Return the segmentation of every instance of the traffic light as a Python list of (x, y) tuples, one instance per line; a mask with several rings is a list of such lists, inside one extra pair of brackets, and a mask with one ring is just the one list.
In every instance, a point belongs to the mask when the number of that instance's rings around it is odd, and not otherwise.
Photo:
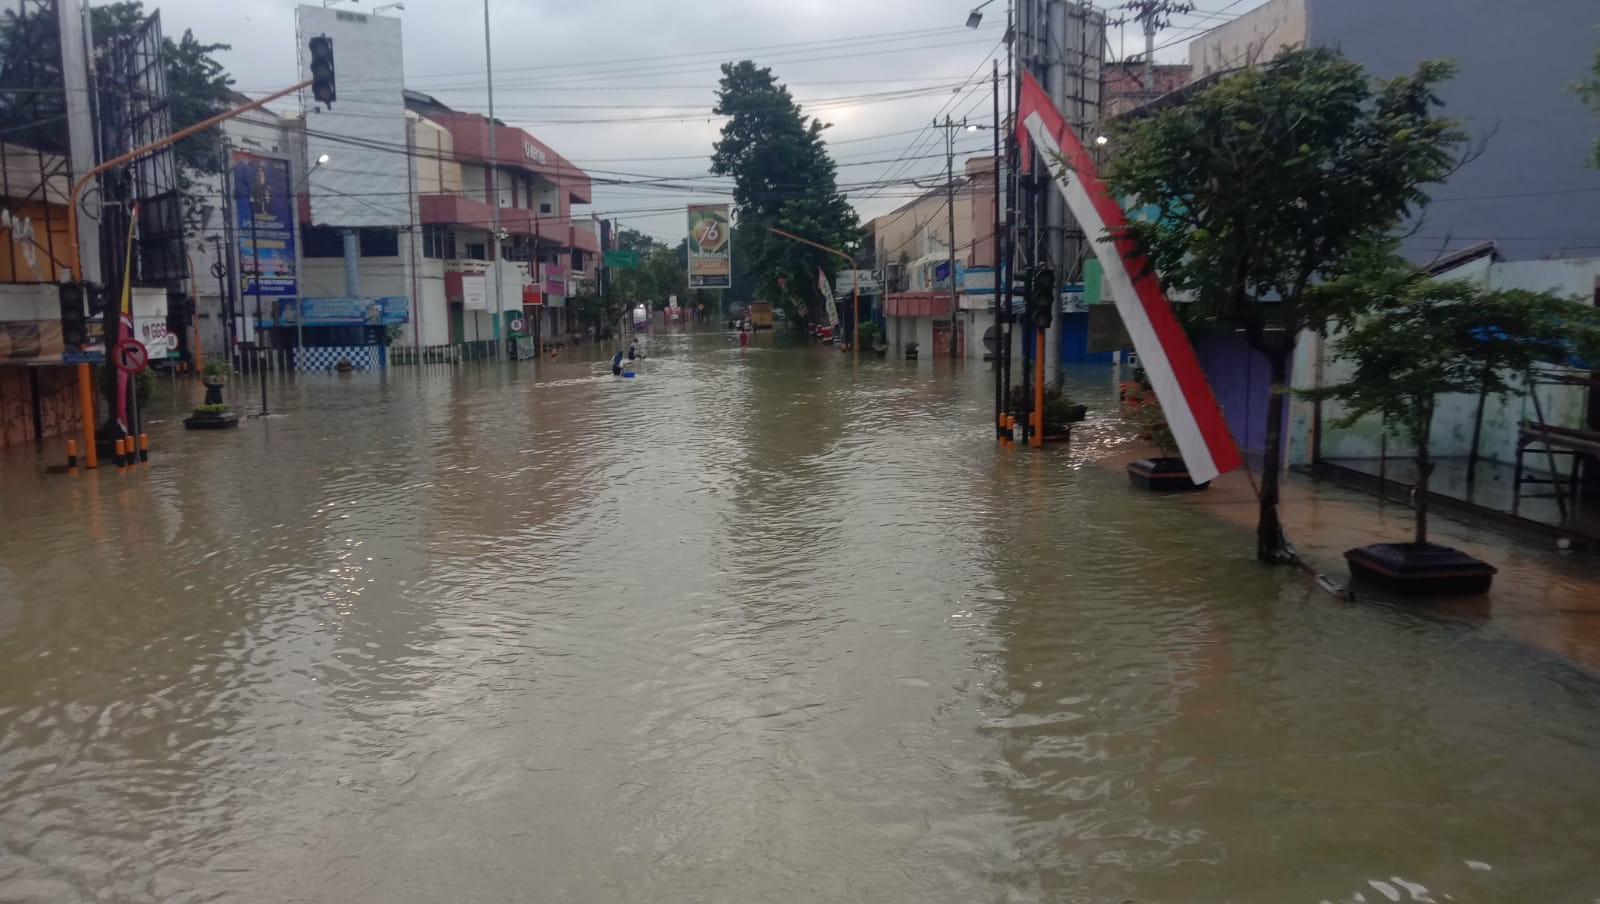
[(64, 283), (59, 286), (59, 296), (60, 316), (63, 345), (70, 349), (78, 349), (88, 344), (87, 318), (85, 285), (81, 283)]
[(317, 102), (330, 106), (336, 99), (334, 56), (332, 39), (324, 35), (310, 38), (308, 45), (310, 56), (310, 69), (312, 77), (312, 95)]
[(1052, 323), (1056, 297), (1056, 275), (1053, 269), (1046, 267), (1037, 267), (1032, 272), (1028, 287), (1028, 313), (1032, 317), (1035, 327), (1040, 330), (1048, 330)]

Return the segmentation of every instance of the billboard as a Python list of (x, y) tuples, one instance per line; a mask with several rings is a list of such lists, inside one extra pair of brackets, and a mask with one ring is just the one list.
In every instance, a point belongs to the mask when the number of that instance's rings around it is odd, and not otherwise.
[(487, 310), (488, 291), (486, 277), (481, 274), (471, 274), (462, 276), (462, 290), (463, 306), (465, 310)]
[(691, 289), (731, 289), (731, 227), (729, 204), (714, 205), (692, 205), (688, 207), (688, 284)]
[(544, 293), (551, 296), (567, 296), (567, 273), (564, 265), (554, 264), (546, 264), (542, 266), (544, 287), (543, 288)]
[(310, 78), (308, 42), (311, 37), (327, 35), (332, 41), (338, 99), (327, 109), (320, 109), (307, 89), (300, 94), (302, 111), (320, 110), (306, 118), (307, 160), (316, 160), (326, 153), (330, 162), (309, 171), (308, 182), (312, 223), (343, 228), (409, 225), (407, 146), (400, 19), (302, 4), (297, 10), (297, 44), (301, 78)]
[(385, 326), (409, 323), (409, 298), (402, 296), (384, 296), (380, 297), (311, 297), (279, 300), (276, 305), (276, 323), (266, 325), (295, 326), (304, 318), (303, 323), (308, 326)]
[(265, 298), (297, 295), (293, 205), (288, 161), (235, 150), (230, 159), (235, 230), (243, 298), (256, 296), (259, 280), (259, 294)]

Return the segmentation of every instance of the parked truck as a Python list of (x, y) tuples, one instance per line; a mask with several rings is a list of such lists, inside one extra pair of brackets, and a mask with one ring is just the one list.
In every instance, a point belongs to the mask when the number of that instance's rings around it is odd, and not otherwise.
[(754, 330), (769, 330), (773, 328), (773, 305), (768, 302), (755, 301), (749, 305), (749, 319)]

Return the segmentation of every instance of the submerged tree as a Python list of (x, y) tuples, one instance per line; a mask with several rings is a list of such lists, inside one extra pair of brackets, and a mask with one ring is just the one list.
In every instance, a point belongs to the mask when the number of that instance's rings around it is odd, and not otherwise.
[(1438, 397), (1453, 393), (1505, 394), (1519, 387), (1521, 378), (1539, 363), (1567, 364), (1575, 359), (1600, 360), (1600, 311), (1578, 299), (1522, 290), (1491, 290), (1471, 282), (1430, 280), (1397, 262), (1381, 273), (1349, 277), (1351, 292), (1371, 299), (1366, 312), (1353, 318), (1334, 345), (1334, 359), (1351, 365), (1350, 377), (1341, 384), (1303, 392), (1306, 397), (1339, 401), (1345, 412), (1335, 423), (1346, 427), (1370, 415), (1379, 415), (1413, 445), (1417, 473), (1415, 545), (1427, 544), (1428, 490), (1434, 466), (1429, 449)]
[(790, 291), (803, 291), (814, 300), (817, 269), (833, 270), (837, 262), (824, 253), (770, 234), (768, 227), (778, 227), (830, 247), (851, 251), (860, 236), (856, 214), (837, 186), (835, 166), (821, 137), (826, 124), (807, 116), (769, 69), (748, 60), (723, 65), (715, 113), (729, 117), (712, 156), (711, 173), (733, 178), (737, 244), (733, 254), (756, 281), (755, 292), (774, 299), (793, 314), (802, 303)]
[[(1106, 170), (1113, 193), (1156, 211), (1152, 218), (1131, 220), (1126, 234), (1160, 274), (1167, 290), (1192, 296), (1188, 319), (1235, 326), (1269, 363), (1274, 401), (1285, 394), (1297, 336), (1303, 331), (1324, 326), (1315, 285), (1345, 272), (1353, 259), (1383, 245), (1400, 223), (1428, 200), (1422, 187), (1449, 174), (1462, 136), (1451, 121), (1437, 118), (1435, 88), (1455, 71), (1448, 62), (1424, 62), (1413, 75), (1375, 82), (1359, 66), (1326, 49), (1288, 52), (1266, 65), (1229, 76), (1186, 101), (1131, 123), (1115, 141), (1117, 155)], [(1282, 404), (1268, 404), (1257, 544), (1258, 559), (1281, 562), (1286, 551), (1277, 512), (1284, 424)]]

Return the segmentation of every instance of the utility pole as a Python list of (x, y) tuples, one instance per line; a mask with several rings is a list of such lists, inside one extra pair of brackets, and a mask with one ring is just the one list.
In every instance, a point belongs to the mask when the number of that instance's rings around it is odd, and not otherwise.
[(1131, 15), (1112, 21), (1120, 26), (1130, 17), (1140, 25), (1145, 38), (1144, 71), (1144, 92), (1147, 102), (1160, 95), (1155, 79), (1155, 62), (1153, 57), (1157, 32), (1170, 26), (1173, 16), (1194, 12), (1196, 6), (1188, 0), (1128, 0), (1119, 7)]
[(959, 322), (958, 285), (956, 265), (955, 204), (955, 187), (953, 169), (955, 131), (969, 129), (966, 119), (955, 123), (947, 113), (943, 122), (934, 121), (932, 127), (942, 129), (944, 133), (947, 162), (947, 180), (946, 184), (949, 246), (948, 263), (950, 284), (951, 322), (950, 352), (953, 362), (959, 360)]
[(255, 315), (256, 319), (254, 334), (257, 354), (255, 363), (259, 373), (262, 402), (261, 417), (270, 414), (267, 392), (267, 375), (261, 353), (263, 346), (262, 308), (261, 295), (262, 269), (260, 264), (256, 222), (258, 214), (252, 198), (250, 211), (251, 224), (252, 267), (254, 282)]
[[(491, 240), (494, 253), (495, 325), (492, 335), (498, 340), (502, 330), (503, 281), (501, 267), (504, 253), (501, 246), (498, 184), (496, 126), (494, 110), (494, 93), (492, 61), (490, 11), (489, 0), (484, 0), (483, 8), (484, 20), (488, 121), (488, 159), (485, 172), (491, 210)], [(495, 342), (498, 347), (497, 356), (504, 360), (506, 356), (505, 342)]]

